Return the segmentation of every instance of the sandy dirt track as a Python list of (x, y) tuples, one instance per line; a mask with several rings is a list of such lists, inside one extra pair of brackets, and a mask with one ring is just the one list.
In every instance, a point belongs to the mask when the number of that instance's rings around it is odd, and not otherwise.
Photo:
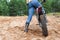
[(10, 17), (4, 16), (6, 17), (0, 16), (0, 40), (60, 40), (60, 17), (51, 16), (47, 16), (47, 22), (48, 20), (47, 24), (48, 32), (49, 35), (46, 37), (45, 38), (42, 34), (41, 26), (40, 28), (39, 25), (35, 25), (38, 24), (38, 22), (35, 16), (33, 16), (33, 18), (29, 27), (29, 32), (27, 33), (24, 32), (25, 21), (26, 21), (27, 16), (20, 16), (14, 17)]

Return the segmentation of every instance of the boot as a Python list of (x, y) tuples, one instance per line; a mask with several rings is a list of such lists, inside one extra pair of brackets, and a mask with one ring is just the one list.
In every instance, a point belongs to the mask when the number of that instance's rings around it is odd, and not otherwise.
[(29, 24), (27, 23), (25, 26), (25, 30), (23, 31), (28, 32), (28, 28)]

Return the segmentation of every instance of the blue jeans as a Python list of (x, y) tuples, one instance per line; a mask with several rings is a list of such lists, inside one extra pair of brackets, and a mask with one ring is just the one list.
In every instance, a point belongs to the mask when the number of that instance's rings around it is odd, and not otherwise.
[[(29, 23), (30, 25), (30, 22), (34, 13), (34, 10), (40, 6), (42, 6), (41, 3), (37, 1), (30, 1), (32, 2), (28, 3), (28, 17), (26, 23)], [(42, 12), (44, 12), (44, 8), (42, 7)]]

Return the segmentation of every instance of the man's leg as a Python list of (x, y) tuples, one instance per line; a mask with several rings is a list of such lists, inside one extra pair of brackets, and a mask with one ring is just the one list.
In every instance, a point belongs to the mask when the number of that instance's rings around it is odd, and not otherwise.
[(25, 32), (28, 32), (28, 27), (32, 18), (32, 17), (34, 13), (34, 7), (30, 7), (32, 8), (29, 8), (28, 13), (29, 13), (28, 16), (25, 26)]

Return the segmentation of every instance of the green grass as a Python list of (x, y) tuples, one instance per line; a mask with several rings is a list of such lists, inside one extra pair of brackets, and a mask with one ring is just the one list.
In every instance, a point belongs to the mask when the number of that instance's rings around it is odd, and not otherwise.
[(47, 15), (54, 15), (52, 14), (59, 15), (60, 17), (60, 12), (55, 12), (51, 13), (47, 13)]

